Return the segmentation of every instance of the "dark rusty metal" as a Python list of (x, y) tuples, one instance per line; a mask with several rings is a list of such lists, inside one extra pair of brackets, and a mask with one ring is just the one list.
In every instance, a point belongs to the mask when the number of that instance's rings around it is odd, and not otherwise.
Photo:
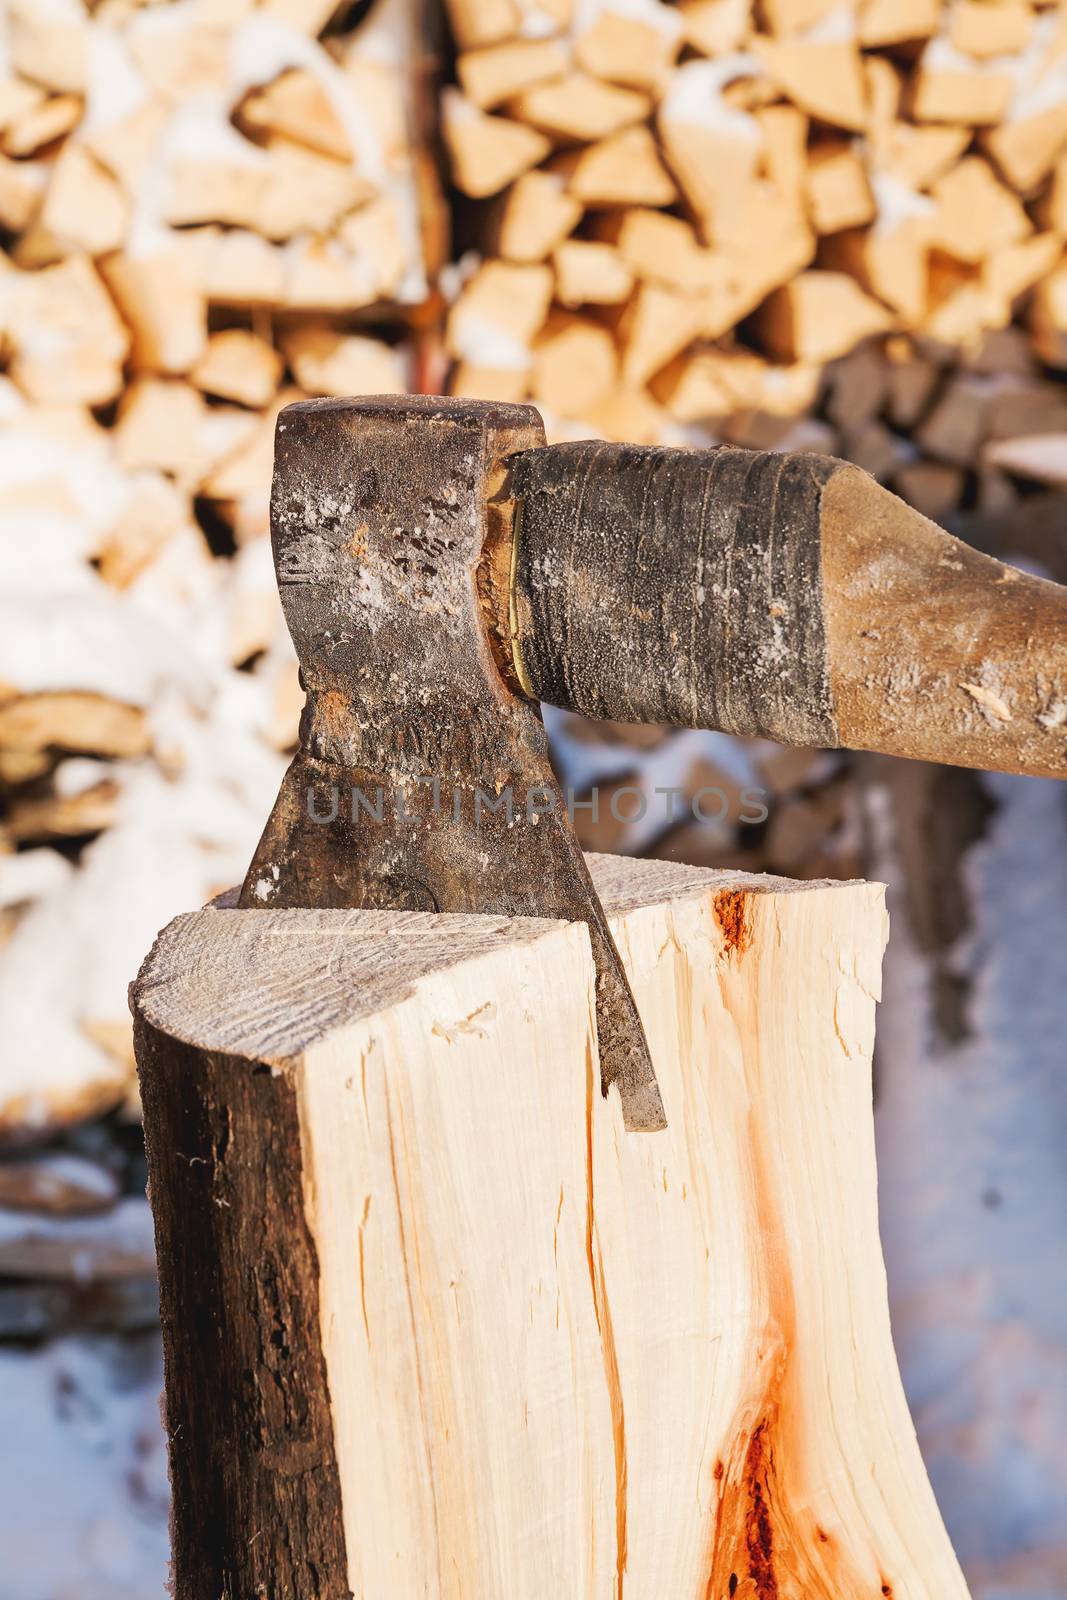
[(279, 415), (271, 512), (272, 542), (285, 615), (298, 653), (307, 697), (298, 752), (287, 773), (241, 892), (242, 906), (388, 907), (557, 917), (587, 923), (597, 970), (597, 1016), (603, 1088), (618, 1087), (628, 1128), (656, 1129), (665, 1123), (659, 1091), (631, 991), (551, 769), (540, 709), (505, 680), (496, 663), (506, 626), (492, 642), (482, 595), (502, 603), (507, 581), (494, 562), (493, 537), (508, 561), (506, 504), (493, 505), (509, 455), (544, 444), (542, 424), (534, 408), (421, 397), (302, 401)]

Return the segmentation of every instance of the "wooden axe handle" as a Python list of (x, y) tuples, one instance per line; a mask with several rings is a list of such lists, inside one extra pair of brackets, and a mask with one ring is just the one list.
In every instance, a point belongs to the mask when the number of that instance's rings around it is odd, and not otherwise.
[(540, 448), (511, 459), (507, 493), (514, 503), (514, 548), (510, 590), (511, 642), (517, 676), (528, 694), (596, 718), (709, 727), (796, 744), (851, 747), (991, 769), (1067, 777), (1067, 589), (1002, 564), (954, 539), (849, 463), (808, 454), (759, 453), (732, 447), (693, 451), (585, 442)]

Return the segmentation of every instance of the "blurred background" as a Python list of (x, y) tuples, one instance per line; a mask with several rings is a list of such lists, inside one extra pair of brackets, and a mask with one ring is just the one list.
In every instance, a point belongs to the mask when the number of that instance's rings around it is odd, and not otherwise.
[[(301, 695), (275, 592), (266, 521), (274, 424), (279, 407), (304, 395), (420, 390), (534, 401), (553, 437), (823, 450), (854, 460), (945, 527), (1010, 562), (1067, 581), (1067, 16), (1036, 0), (358, 0), (0, 0), (0, 1436), (0, 1600), (163, 1600), (167, 1499), (153, 1259), (125, 990), (160, 925), (242, 877), (295, 739)], [(1067, 1575), (1067, 802), (1060, 785), (684, 732), (604, 725), (547, 713), (562, 780), (602, 794), (599, 822), (577, 812), (585, 846), (798, 876), (876, 876), (889, 884), (892, 922), (875, 1070), (883, 1232), (898, 1353), (927, 1465), (976, 1600), (1063, 1600)], [(670, 816), (653, 791), (670, 784), (725, 793), (707, 821)], [(767, 818), (744, 822), (743, 790), (763, 790)]]

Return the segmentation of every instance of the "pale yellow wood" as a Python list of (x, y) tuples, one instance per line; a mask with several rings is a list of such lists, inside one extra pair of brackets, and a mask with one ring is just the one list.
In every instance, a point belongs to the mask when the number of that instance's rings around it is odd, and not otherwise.
[(599, 11), (591, 25), (578, 34), (575, 45), (575, 60), (585, 71), (597, 77), (626, 86), (657, 93), (665, 82), (681, 42), (682, 26), (672, 9), (665, 6), (649, 7), (642, 12), (627, 9), (623, 0), (617, 11), (609, 5)]
[(561, 170), (567, 174), (569, 192), (586, 206), (639, 205), (671, 205), (677, 198), (677, 189), (670, 173), (660, 156), (656, 141), (647, 127), (636, 126), (588, 145), (574, 157), (561, 163)]
[(481, 109), (491, 109), (513, 96), (547, 79), (561, 77), (568, 67), (568, 55), (557, 40), (515, 40), (461, 53), (457, 60), (457, 75), (464, 92), (470, 101)]
[(572, 72), (557, 80), (529, 88), (508, 101), (510, 116), (541, 131), (567, 140), (584, 142), (603, 139), (632, 124), (644, 121), (651, 109), (651, 103), (645, 94), (607, 82), (579, 72)]
[(863, 226), (873, 221), (875, 205), (864, 163), (858, 152), (849, 145), (834, 143), (818, 146), (812, 151), (807, 173), (807, 199), (813, 227), (821, 234), (838, 232), (846, 228)]
[(142, 978), (140, 1008), (155, 1027), (289, 1075), (297, 1093), (307, 1221), (316, 1247), (320, 1318), (352, 1593), (401, 1600), (540, 1600), (555, 1594), (603, 1600), (753, 1600), (771, 1594), (782, 1600), (965, 1600), (966, 1590), (926, 1478), (895, 1365), (878, 1237), (870, 1061), (886, 922), (880, 886), (788, 883), (668, 865), (590, 858), (650, 1040), (670, 1125), (663, 1134), (627, 1134), (617, 1097), (598, 1090), (591, 955), (582, 926), (414, 913), (210, 910), (181, 919), (160, 938)]
[(536, 170), (523, 174), (514, 182), (500, 203), (495, 225), (495, 240), (498, 251), (505, 259), (522, 263), (543, 261), (560, 241), (574, 229), (582, 215), (582, 203), (568, 192), (564, 176), (552, 172)]
[(890, 314), (843, 273), (815, 269), (801, 273), (788, 284), (777, 290), (764, 304), (757, 319), (759, 337), (767, 352), (780, 360), (823, 361), (845, 354), (866, 337), (887, 330), (891, 324)]
[(618, 361), (615, 342), (609, 330), (591, 320), (561, 312), (553, 312), (534, 344), (530, 391), (536, 403), (552, 416), (581, 418), (609, 392), (618, 377)]
[(552, 258), (556, 276), (556, 299), (564, 306), (575, 307), (585, 304), (616, 304), (627, 299), (633, 286), (633, 272), (620, 253), (608, 243), (590, 240), (567, 240), (556, 247)]
[(132, 357), (136, 366), (163, 373), (186, 373), (200, 358), (207, 344), (206, 299), (177, 249), (149, 256), (118, 254), (106, 259), (100, 266), (107, 285), (133, 335)]
[(728, 54), (742, 46), (752, 26), (752, 0), (681, 0), (678, 9), (684, 32), (685, 42), (701, 53), (711, 57)]
[(206, 393), (251, 407), (263, 407), (272, 398), (281, 377), (283, 364), (278, 352), (268, 343), (250, 331), (234, 328), (210, 335), (204, 352), (190, 372), (191, 381)]
[(446, 91), (442, 97), (442, 128), (451, 163), (453, 179), (462, 192), (474, 198), (482, 198), (498, 193), (522, 173), (542, 160), (550, 152), (550, 144), (543, 134), (524, 124), (504, 117), (486, 115), (456, 91)]

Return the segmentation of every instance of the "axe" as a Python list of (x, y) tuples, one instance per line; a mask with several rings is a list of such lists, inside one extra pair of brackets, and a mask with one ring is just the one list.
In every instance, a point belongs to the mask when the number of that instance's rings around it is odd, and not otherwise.
[(588, 442), (548, 445), (535, 408), (430, 395), (299, 401), (279, 414), (271, 505), (272, 544), (280, 592), (307, 696), (298, 746), (241, 891), (243, 907), (393, 908), (551, 917), (587, 923), (597, 972), (597, 1019), (603, 1092), (618, 1087), (628, 1129), (662, 1128), (663, 1107), (634, 999), (550, 765), (539, 701), (597, 718), (709, 728), (803, 745), (860, 748), (963, 765), (1061, 777), (1067, 775), (1067, 589), (1001, 564), (951, 537), (848, 463), (811, 454), (762, 453), (727, 446), (697, 451)]

